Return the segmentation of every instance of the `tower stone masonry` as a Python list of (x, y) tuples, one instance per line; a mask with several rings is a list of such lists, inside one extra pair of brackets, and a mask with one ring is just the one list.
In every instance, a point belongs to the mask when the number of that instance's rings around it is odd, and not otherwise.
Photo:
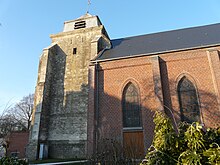
[(88, 98), (88, 74), (89, 62), (103, 49), (110, 46), (110, 42), (104, 27), (97, 16), (93, 16), (87, 13), (87, 14), (75, 20), (65, 22), (63, 32), (56, 34), (50, 36), (52, 40), (52, 44), (48, 47), (44, 49), (40, 59), (37, 83), (35, 93), (34, 110), (32, 122), (32, 127), (27, 152), (29, 159), (45, 158), (49, 156), (51, 158), (62, 158), (85, 157), (86, 153), (87, 131), (87, 120)]

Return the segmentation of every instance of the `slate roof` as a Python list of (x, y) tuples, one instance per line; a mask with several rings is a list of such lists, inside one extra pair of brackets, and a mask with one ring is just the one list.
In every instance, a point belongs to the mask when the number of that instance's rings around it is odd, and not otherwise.
[(96, 60), (110, 60), (118, 58), (124, 58), (141, 55), (149, 55), (174, 51), (181, 50), (196, 48), (212, 46), (219, 45), (220, 43), (220, 23), (215, 24), (197, 27), (183, 29), (163, 32), (156, 33), (144, 35), (125, 38), (111, 40), (112, 48), (104, 51), (100, 54)]

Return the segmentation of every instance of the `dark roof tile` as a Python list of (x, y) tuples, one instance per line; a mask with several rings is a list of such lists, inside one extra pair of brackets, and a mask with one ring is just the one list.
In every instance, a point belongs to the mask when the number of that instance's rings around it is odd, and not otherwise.
[(112, 48), (103, 52), (96, 60), (108, 60), (118, 58), (130, 57), (138, 55), (148, 55), (165, 52), (195, 48), (196, 47), (203, 47), (215, 45), (220, 44), (220, 24), (214, 24), (210, 25), (183, 29), (164, 32), (150, 34), (144, 35), (125, 38), (119, 39), (115, 39), (111, 41), (112, 45)]

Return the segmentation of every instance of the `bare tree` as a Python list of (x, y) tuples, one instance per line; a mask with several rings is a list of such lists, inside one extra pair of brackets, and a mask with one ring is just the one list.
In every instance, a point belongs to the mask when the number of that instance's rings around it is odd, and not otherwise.
[(14, 131), (16, 129), (17, 125), (18, 125), (16, 121), (15, 121), (13, 116), (9, 114), (4, 114), (6, 115), (1, 116), (0, 121), (0, 137), (4, 137), (10, 132)]
[(31, 120), (33, 107), (34, 98), (34, 94), (29, 94), (28, 96), (24, 96), (20, 101), (13, 106), (7, 106), (7, 108), (5, 108), (3, 112), (0, 116), (0, 136), (3, 137), (7, 135), (9, 133), (13, 131), (26, 131), (30, 129)]
[(34, 94), (29, 94), (28, 96), (24, 96), (21, 101), (16, 104), (10, 111), (11, 111), (10, 114), (13, 114), (14, 118), (17, 122), (18, 123), (23, 127), (23, 129), (29, 130), (30, 129), (32, 113), (33, 109), (34, 98)]
[(12, 115), (8, 114), (9, 109), (12, 107), (12, 104), (10, 104), (10, 100), (4, 107), (1, 114), (0, 115), (0, 138), (5, 137), (9, 132), (13, 131), (13, 129), (15, 126), (15, 120), (14, 120)]

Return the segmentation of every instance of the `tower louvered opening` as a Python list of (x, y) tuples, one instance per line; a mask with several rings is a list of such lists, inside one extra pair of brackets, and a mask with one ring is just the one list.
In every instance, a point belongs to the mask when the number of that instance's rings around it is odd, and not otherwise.
[(75, 29), (85, 28), (86, 26), (86, 21), (78, 21), (80, 22), (76, 22), (74, 26), (74, 30)]

